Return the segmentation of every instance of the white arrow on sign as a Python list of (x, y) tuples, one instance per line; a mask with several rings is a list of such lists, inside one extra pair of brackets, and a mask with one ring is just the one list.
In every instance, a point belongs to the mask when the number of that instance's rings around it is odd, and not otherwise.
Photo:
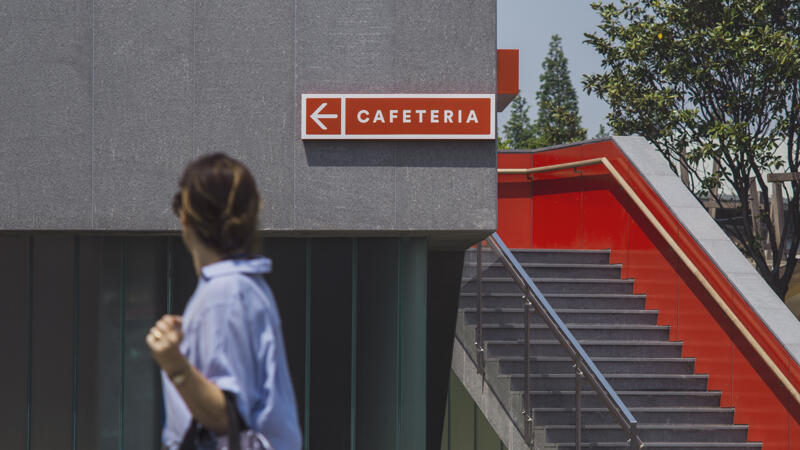
[(334, 119), (339, 116), (336, 114), (322, 114), (321, 112), (327, 105), (327, 103), (322, 103), (310, 116), (311, 119), (315, 121), (318, 126), (323, 130), (327, 130), (327, 128), (320, 119)]

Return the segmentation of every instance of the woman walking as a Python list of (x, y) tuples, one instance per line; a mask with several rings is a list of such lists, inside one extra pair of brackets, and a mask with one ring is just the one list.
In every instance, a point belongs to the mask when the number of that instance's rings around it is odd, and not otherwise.
[[(165, 449), (224, 448), (229, 440), (234, 447), (241, 441), (243, 448), (278, 450), (299, 450), (301, 443), (294, 393), (288, 370), (278, 312), (271, 291), (261, 276), (271, 270), (271, 260), (252, 256), (260, 201), (254, 178), (243, 164), (223, 154), (214, 154), (202, 157), (188, 165), (179, 183), (180, 190), (173, 199), (173, 210), (181, 220), (183, 240), (192, 257), (199, 284), (187, 304), (184, 316), (164, 315), (152, 328), (145, 339), (161, 369), (166, 416), (162, 437)], [(238, 436), (231, 436), (238, 430), (247, 430)]]

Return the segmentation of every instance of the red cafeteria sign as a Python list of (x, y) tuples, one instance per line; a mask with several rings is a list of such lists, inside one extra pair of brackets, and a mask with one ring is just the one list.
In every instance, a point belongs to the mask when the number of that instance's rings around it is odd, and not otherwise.
[(495, 139), (495, 100), (493, 94), (302, 94), (302, 139), (381, 139), (385, 140), (406, 139)]

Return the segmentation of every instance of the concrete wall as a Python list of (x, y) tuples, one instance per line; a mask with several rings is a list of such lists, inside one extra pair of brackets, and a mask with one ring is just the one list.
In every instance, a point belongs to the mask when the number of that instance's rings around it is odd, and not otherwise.
[(265, 200), (261, 227), (273, 232), (429, 232), (442, 238), (445, 230), (460, 230), (455, 236), (479, 235), (495, 228), (496, 203), (495, 142), (304, 142), (299, 139), (300, 94), (315, 92), (351, 92), (494, 93), (496, 56), (495, 2), (475, 0), (264, 1), (210, 2), (187, 0), (132, 2), (117, 0), (13, 0), (0, 2), (0, 230), (95, 230), (162, 231), (179, 227), (168, 207), (183, 165), (204, 152), (225, 151), (245, 161), (256, 175)]

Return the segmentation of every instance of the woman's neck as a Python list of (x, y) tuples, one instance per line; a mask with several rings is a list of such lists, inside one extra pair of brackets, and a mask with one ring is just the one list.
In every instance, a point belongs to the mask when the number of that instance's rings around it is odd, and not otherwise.
[(203, 245), (195, 245), (191, 252), (195, 271), (197, 276), (201, 278), (201, 268), (219, 261), (223, 259), (222, 255), (215, 251)]

